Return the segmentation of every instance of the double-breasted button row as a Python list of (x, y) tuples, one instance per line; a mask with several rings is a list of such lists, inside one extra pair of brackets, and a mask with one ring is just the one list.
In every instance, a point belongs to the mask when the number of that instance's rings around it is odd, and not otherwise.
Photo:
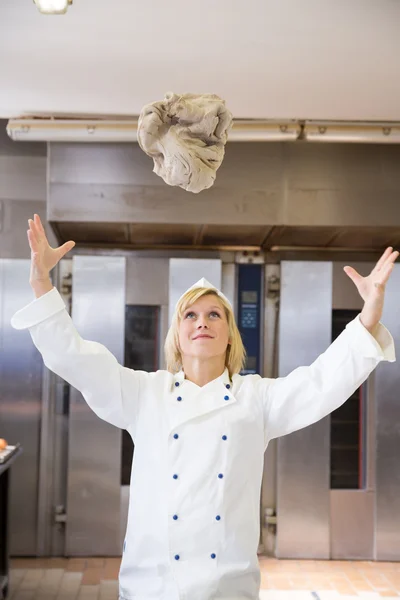
[[(184, 399), (180, 395), (176, 397), (176, 401), (180, 402)], [(176, 521), (180, 518), (175, 514), (171, 516), (173, 520)], [(216, 514), (215, 519), (217, 522), (221, 521), (221, 516)], [(211, 552), (210, 557), (212, 560), (216, 559), (216, 554)], [(173, 558), (177, 561), (181, 560), (180, 559), (180, 555), (176, 554)], [(178, 474), (173, 474), (172, 476), (175, 481), (179, 478)], [(230, 395), (225, 395), (223, 400), (227, 401), (230, 399)], [(221, 439), (224, 441), (227, 441), (227, 435), (223, 434)], [(223, 473), (219, 473), (218, 476), (219, 479), (223, 479), (224, 476)], [(176, 433), (173, 435), (174, 439), (179, 439), (179, 435)], [(175, 382), (175, 387), (180, 387), (180, 382)], [(226, 384), (225, 387), (230, 390), (230, 384)]]

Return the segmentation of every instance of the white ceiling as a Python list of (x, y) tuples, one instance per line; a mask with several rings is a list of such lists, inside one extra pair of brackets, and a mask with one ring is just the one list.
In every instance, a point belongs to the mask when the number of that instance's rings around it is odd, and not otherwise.
[(162, 99), (166, 91), (216, 93), (223, 97), (236, 118), (375, 120), (400, 121), (400, 0), (161, 0), (75, 0), (65, 16), (41, 16), (31, 0), (0, 0), (0, 117), (7, 118), (26, 114), (111, 115), (137, 115), (145, 103)]

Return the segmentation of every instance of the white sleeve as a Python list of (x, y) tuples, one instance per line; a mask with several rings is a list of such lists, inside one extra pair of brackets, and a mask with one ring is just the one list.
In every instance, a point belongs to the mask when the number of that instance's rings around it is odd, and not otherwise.
[(330, 346), (310, 366), (297, 368), (287, 376), (274, 379), (261, 379), (258, 384), (263, 403), (266, 438), (271, 439), (291, 433), (318, 421), (343, 404), (366, 379), (379, 363), (385, 360), (391, 362), (395, 361), (395, 350), (392, 336), (381, 323), (374, 338), (365, 328), (357, 316)]
[[(61, 377), (81, 392), (90, 408), (101, 418), (118, 427), (127, 428), (135, 419), (140, 391), (141, 378), (148, 374), (122, 367), (112, 353), (100, 343), (84, 340), (77, 331), (66, 309), (64, 302), (56, 288), (52, 290), (32, 302), (19, 311), (12, 317), (11, 324), (15, 329), (29, 329), (33, 342), (42, 355), (44, 363), (49, 369)], [(121, 375), (123, 371), (129, 371), (130, 389), (126, 399), (122, 391)]]

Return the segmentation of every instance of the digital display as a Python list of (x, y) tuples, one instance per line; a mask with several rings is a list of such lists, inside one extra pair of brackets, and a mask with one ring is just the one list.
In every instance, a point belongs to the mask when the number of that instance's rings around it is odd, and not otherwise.
[(257, 291), (250, 291), (246, 290), (241, 292), (241, 299), (242, 303), (255, 304), (256, 304), (258, 300), (258, 296)]

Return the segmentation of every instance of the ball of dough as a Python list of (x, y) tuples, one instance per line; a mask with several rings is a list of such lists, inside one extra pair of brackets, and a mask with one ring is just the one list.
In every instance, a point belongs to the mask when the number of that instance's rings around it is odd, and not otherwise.
[(216, 172), (223, 161), (228, 132), (232, 124), (232, 115), (225, 106), (225, 101), (213, 94), (196, 95), (192, 94), (179, 95), (171, 92), (166, 95), (164, 100), (147, 105), (142, 109), (138, 124), (138, 144), (154, 161), (154, 172), (163, 178), (168, 185), (181, 187), (186, 190), (197, 193), (212, 186), (216, 177)]

